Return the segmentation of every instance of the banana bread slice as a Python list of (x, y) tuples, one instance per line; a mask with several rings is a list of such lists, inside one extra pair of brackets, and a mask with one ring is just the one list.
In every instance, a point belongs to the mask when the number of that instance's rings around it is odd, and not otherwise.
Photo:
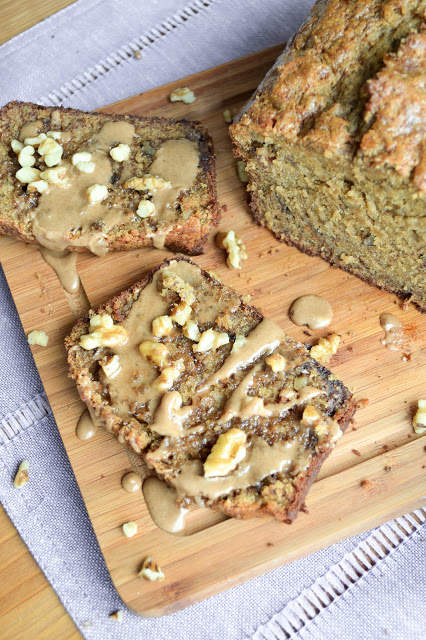
[(87, 113), (72, 109), (44, 107), (28, 103), (12, 102), (0, 109), (0, 232), (10, 234), (27, 243), (38, 244), (53, 251), (91, 251), (99, 255), (109, 250), (123, 250), (153, 245), (193, 255), (202, 253), (210, 228), (218, 224), (220, 212), (216, 197), (213, 145), (210, 137), (200, 123), (126, 115)]
[(345, 0), (320, 0), (314, 7), (310, 16), (272, 68), (252, 98), (242, 110), (230, 130), (237, 152), (246, 164), (253, 215), (257, 222), (268, 227), (279, 239), (326, 260), (381, 288), (414, 301), (422, 311), (426, 309), (425, 247), (426, 215), (426, 0)]
[(65, 341), (71, 377), (76, 381), (82, 399), (119, 441), (134, 449), (162, 478), (175, 487), (178, 500), (188, 499), (239, 518), (271, 514), (281, 521), (291, 522), (295, 517), (321, 465), (352, 418), (357, 404), (346, 387), (310, 356), (305, 346), (287, 337), (276, 323), (263, 317), (258, 310), (245, 304), (234, 290), (222, 284), (186, 258), (179, 257), (162, 263), (146, 278), (79, 321)]

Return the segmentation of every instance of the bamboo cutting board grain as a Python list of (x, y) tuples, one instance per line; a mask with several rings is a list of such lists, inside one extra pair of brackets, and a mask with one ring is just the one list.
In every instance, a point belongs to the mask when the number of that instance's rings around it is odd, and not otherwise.
[[(269, 519), (242, 521), (227, 519), (208, 510), (194, 509), (189, 514), (187, 535), (170, 535), (157, 528), (149, 516), (142, 495), (127, 494), (121, 489), (120, 478), (136, 462), (113, 438), (101, 429), (88, 443), (75, 438), (75, 426), (83, 408), (73, 382), (68, 379), (63, 340), (77, 316), (131, 285), (170, 253), (151, 249), (112, 254), (100, 259), (88, 254), (80, 255), (78, 264), (83, 288), (78, 296), (65, 294), (51, 269), (44, 263), (36, 249), (2, 236), (0, 243), (3, 266), (25, 330), (44, 329), (50, 336), (48, 348), (33, 347), (34, 356), (114, 584), (125, 602), (136, 611), (147, 616), (167, 614), (311, 552), (425, 504), (426, 437), (414, 435), (410, 421), (418, 399), (425, 396), (426, 364), (425, 354), (426, 318), (410, 306), (404, 311), (400, 301), (325, 263), (277, 242), (269, 232), (254, 225), (247, 208), (245, 187), (238, 180), (226, 123), (223, 116), (224, 109), (236, 110), (245, 102), (283, 47), (276, 47), (131, 98), (106, 108), (104, 112), (162, 115), (202, 120), (214, 138), (217, 158), (218, 192), (223, 209), (221, 229), (233, 229), (244, 238), (250, 256), (240, 273), (227, 269), (223, 254), (210, 239), (204, 255), (194, 259), (202, 267), (215, 270), (224, 283), (234, 286), (241, 294), (252, 293), (252, 301), (296, 339), (314, 342), (322, 333), (313, 331), (311, 336), (291, 323), (287, 313), (292, 300), (307, 292), (326, 297), (335, 311), (331, 330), (342, 335), (341, 346), (330, 367), (360, 398), (369, 398), (369, 404), (357, 413), (356, 427), (350, 427), (322, 469), (307, 498), (307, 512), (302, 512), (291, 527)], [(401, 352), (388, 352), (380, 343), (379, 315), (384, 311), (395, 313), (405, 325), (405, 351), (411, 353), (407, 362), (401, 359)], [(152, 554), (167, 576), (162, 583), (150, 583), (136, 577), (145, 556)], [(190, 86), (198, 98), (192, 105), (168, 102), (168, 94), (178, 86)], [(120, 526), (131, 519), (138, 522), (139, 532), (133, 539), (125, 539)]]

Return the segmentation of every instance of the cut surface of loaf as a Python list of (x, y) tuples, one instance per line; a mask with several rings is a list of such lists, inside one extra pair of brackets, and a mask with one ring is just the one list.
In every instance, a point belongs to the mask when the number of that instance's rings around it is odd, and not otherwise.
[(250, 180), (251, 207), (256, 221), (272, 230), (278, 238), (310, 254), (319, 256), (377, 286), (405, 298), (411, 298), (422, 310), (426, 309), (425, 247), (426, 231), (426, 0), (320, 0), (231, 127), (231, 133), (238, 155), (244, 160)]
[(143, 458), (166, 482), (175, 487), (178, 501), (188, 499), (231, 516), (242, 518), (270, 514), (282, 521), (291, 522), (295, 517), (321, 465), (352, 418), (357, 404), (346, 387), (310, 356), (305, 346), (289, 338), (276, 323), (263, 317), (258, 310), (245, 304), (239, 295), (184, 257), (164, 262), (147, 277), (78, 322), (66, 340), (70, 375), (76, 382), (82, 399), (106, 428)]
[(44, 107), (29, 103), (12, 102), (0, 109), (0, 230), (28, 243), (36, 243), (52, 251), (91, 251), (99, 255), (109, 250), (123, 250), (152, 245), (190, 254), (201, 254), (210, 228), (218, 223), (220, 213), (216, 198), (214, 159), (212, 142), (205, 129), (198, 123), (153, 117), (92, 113), (69, 109)]

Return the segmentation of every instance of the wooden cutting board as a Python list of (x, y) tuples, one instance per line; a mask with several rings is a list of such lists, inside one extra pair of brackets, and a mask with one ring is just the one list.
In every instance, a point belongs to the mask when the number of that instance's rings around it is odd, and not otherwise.
[[(105, 112), (160, 115), (198, 119), (206, 125), (214, 139), (217, 158), (218, 192), (223, 209), (221, 229), (233, 229), (243, 237), (249, 256), (241, 273), (227, 269), (223, 253), (210, 239), (204, 255), (195, 259), (200, 266), (216, 271), (224, 283), (234, 286), (241, 294), (252, 294), (252, 302), (297, 340), (315, 342), (322, 332), (308, 336), (288, 319), (288, 308), (295, 298), (308, 292), (327, 298), (335, 311), (331, 330), (342, 335), (342, 343), (330, 367), (354, 391), (358, 399), (369, 398), (369, 405), (358, 412), (355, 428), (350, 427), (322, 469), (307, 498), (307, 508), (290, 527), (270, 519), (238, 521), (198, 508), (189, 513), (187, 535), (173, 535), (163, 532), (151, 520), (142, 495), (127, 494), (121, 489), (120, 478), (134, 464), (122, 446), (101, 429), (91, 441), (81, 442), (75, 437), (75, 428), (83, 407), (73, 382), (68, 378), (63, 340), (77, 316), (130, 286), (170, 253), (151, 249), (112, 254), (100, 259), (88, 254), (80, 256), (78, 265), (83, 287), (79, 295), (66, 295), (51, 268), (41, 259), (38, 250), (7, 237), (0, 237), (2, 262), (25, 332), (43, 328), (50, 337), (48, 348), (33, 347), (34, 357), (114, 584), (124, 601), (137, 612), (147, 616), (167, 614), (307, 554), (426, 504), (426, 437), (414, 435), (410, 422), (418, 398), (425, 397), (426, 363), (425, 350), (426, 318), (411, 306), (404, 310), (400, 301), (319, 260), (277, 242), (270, 232), (253, 225), (246, 202), (246, 190), (237, 177), (227, 127), (223, 115), (224, 109), (236, 110), (245, 102), (283, 47), (275, 47), (106, 107)], [(404, 351), (411, 354), (406, 362), (401, 359), (402, 352), (388, 352), (381, 344), (380, 313), (390, 311), (400, 318), (405, 326)], [(145, 556), (152, 554), (167, 576), (162, 583), (150, 583), (136, 577)], [(168, 94), (178, 86), (190, 86), (198, 97), (192, 105), (168, 102)], [(120, 526), (131, 519), (138, 522), (139, 532), (133, 539), (124, 538)]]

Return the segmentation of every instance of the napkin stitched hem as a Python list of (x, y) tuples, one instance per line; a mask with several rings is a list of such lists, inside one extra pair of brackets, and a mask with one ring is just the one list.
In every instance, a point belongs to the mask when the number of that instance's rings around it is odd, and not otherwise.
[(268, 622), (260, 626), (251, 637), (252, 640), (292, 640), (299, 632), (318, 620), (318, 617), (327, 611), (350, 590), (359, 585), (364, 578), (375, 573), (383, 561), (388, 561), (392, 554), (403, 544), (416, 534), (421, 532), (426, 522), (426, 512), (423, 508), (384, 524), (375, 530), (368, 538), (357, 545), (354, 550), (344, 555), (341, 561), (332, 566), (325, 574), (317, 579), (308, 589), (304, 589), (297, 597), (289, 602), (279, 613), (274, 615)]
[(40, 393), (14, 411), (3, 417), (0, 422), (0, 447), (23, 431), (35, 424), (43, 418), (51, 413), (51, 410), (45, 393)]
[(175, 14), (166, 18), (159, 24), (153, 27), (148, 31), (132, 40), (107, 56), (96, 64), (90, 67), (46, 96), (40, 98), (36, 101), (42, 105), (58, 106), (99, 78), (104, 76), (110, 71), (123, 63), (135, 58), (135, 53), (144, 51), (149, 47), (192, 19), (214, 4), (217, 4), (219, 0), (195, 0), (182, 9), (178, 10)]

